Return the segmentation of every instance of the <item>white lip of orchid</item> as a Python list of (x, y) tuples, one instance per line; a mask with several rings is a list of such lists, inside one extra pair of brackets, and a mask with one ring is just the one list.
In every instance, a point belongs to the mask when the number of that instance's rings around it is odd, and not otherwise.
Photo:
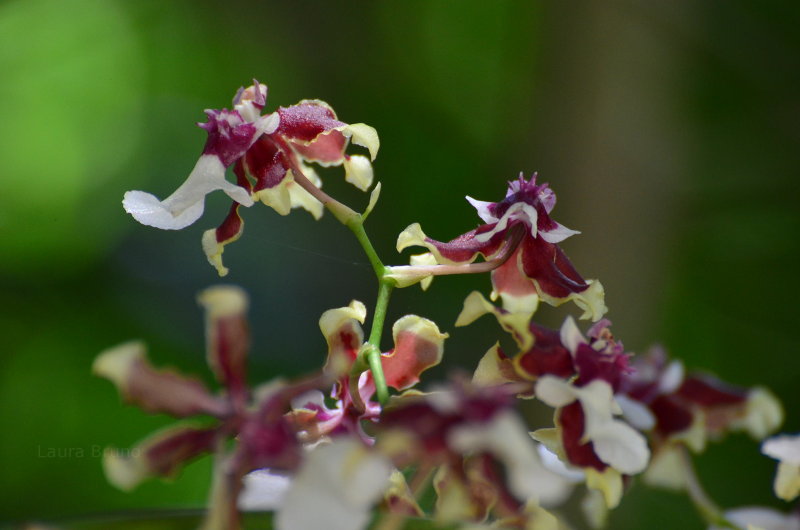
[(253, 201), (246, 189), (225, 180), (225, 169), (217, 155), (206, 154), (201, 156), (186, 181), (164, 201), (159, 201), (154, 195), (140, 191), (127, 191), (123, 200), (123, 207), (140, 223), (162, 229), (181, 229), (195, 222), (203, 214), (205, 196), (212, 191), (221, 190), (234, 200), (245, 206), (251, 206)]
[(530, 231), (531, 237), (537, 237), (538, 227), (537, 228), (538, 214), (535, 208), (523, 202), (519, 202), (511, 205), (499, 220), (496, 225), (491, 231), (476, 235), (475, 240), (479, 242), (487, 242), (497, 233), (507, 229), (509, 222), (513, 220), (519, 220), (530, 226)]
[[(162, 229), (178, 230), (189, 226), (203, 215), (205, 195), (217, 190), (222, 190), (233, 200), (247, 207), (251, 206), (254, 202), (249, 192), (245, 189), (225, 179), (226, 170), (218, 156), (211, 154), (203, 154), (199, 159), (184, 183), (168, 197), (162, 201), (153, 195), (142, 191), (127, 191), (123, 200), (124, 209), (142, 224)], [(263, 134), (270, 134), (278, 128), (281, 120), (277, 112), (269, 115), (259, 117), (253, 122), (257, 132), (253, 136), (250, 146)], [(241, 119), (232, 112), (223, 118), (229, 122)]]
[(611, 385), (602, 380), (595, 380), (583, 387), (576, 387), (566, 381), (554, 376), (543, 376), (537, 381), (535, 389), (536, 396), (546, 404), (559, 408), (578, 400), (584, 412), (584, 431), (582, 442), (591, 441), (594, 445), (594, 451), (600, 460), (624, 474), (633, 474), (641, 472), (646, 468), (650, 455), (647, 443), (643, 436), (624, 422), (613, 417), (620, 414), (622, 410), (614, 398)]

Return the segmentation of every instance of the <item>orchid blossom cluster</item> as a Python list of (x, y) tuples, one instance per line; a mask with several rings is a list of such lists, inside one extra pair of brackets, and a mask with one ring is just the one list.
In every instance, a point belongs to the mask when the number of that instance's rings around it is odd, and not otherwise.
[[(275, 528), (401, 528), (411, 521), (451, 527), (548, 529), (567, 528), (564, 503), (579, 494), (587, 523), (599, 529), (639, 476), (644, 484), (686, 491), (710, 527), (744, 528), (748, 525), (800, 524), (799, 519), (765, 509), (722, 511), (706, 496), (692, 467), (692, 457), (729, 432), (742, 431), (761, 441), (778, 429), (784, 417), (780, 403), (767, 389), (735, 387), (707, 374), (690, 372), (659, 347), (634, 357), (611, 332), (601, 282), (580, 275), (558, 244), (577, 233), (551, 218), (557, 197), (548, 184), (537, 183), (537, 176), (512, 180), (500, 202), (484, 202), (467, 197), (484, 223), (446, 243), (432, 239), (415, 222), (398, 236), (397, 250), (421, 246), (425, 252), (411, 256), (409, 265), (384, 266), (367, 236), (363, 223), (378, 201), (380, 182), (373, 187), (373, 163), (379, 148), (378, 134), (371, 126), (341, 122), (329, 104), (312, 99), (265, 114), (267, 87), (257, 82), (235, 95), (232, 110), (206, 110), (208, 141), (186, 181), (164, 201), (141, 191), (126, 192), (123, 207), (140, 223), (163, 229), (182, 229), (202, 217), (205, 195), (220, 189), (233, 200), (228, 216), (202, 236), (202, 250), (221, 276), (228, 272), (222, 261), (223, 248), (243, 234), (242, 209), (261, 201), (283, 216), (300, 206), (319, 219), (326, 208), (355, 235), (370, 261), (379, 284), (369, 332), (364, 331), (368, 310), (360, 300), (325, 312), (318, 322), (328, 350), (320, 370), (295, 380), (278, 379), (250, 387), (245, 367), (250, 346), (246, 293), (235, 286), (215, 286), (202, 291), (198, 299), (206, 314), (207, 362), (222, 390), (214, 392), (196, 379), (150, 365), (142, 343), (130, 342), (103, 352), (95, 361), (94, 372), (112, 381), (126, 402), (180, 419), (178, 424), (148, 437), (132, 450), (107, 450), (104, 465), (109, 482), (127, 491), (150, 477), (171, 477), (200, 455), (214, 455), (214, 476), (204, 528), (239, 529), (242, 510), (273, 511)], [(510, 336), (505, 352), (497, 336), (470, 377), (455, 375), (443, 383), (417, 388), (423, 372), (441, 362), (447, 336), (429, 319), (407, 314), (392, 325), (393, 347), (383, 350), (381, 340), (391, 291), (418, 283), (427, 290), (434, 276), (489, 272), (492, 289), (488, 300), (480, 291), (468, 294), (454, 326), (464, 326), (489, 313)], [(791, 501), (800, 494), (800, 441), (785, 434), (763, 442), (763, 453), (780, 461), (774, 489), (780, 498)], [(371, 194), (366, 210), (360, 214), (322, 191), (322, 183), (311, 164), (343, 167), (346, 181)], [(533, 318), (541, 302), (554, 306), (572, 302), (592, 324), (584, 333), (570, 315), (557, 331), (538, 324)], [(552, 422), (532, 426), (516, 408), (520, 401), (533, 399), (552, 409)], [(369, 155), (348, 153), (350, 143), (366, 148)], [(235, 184), (225, 177), (231, 166)]]

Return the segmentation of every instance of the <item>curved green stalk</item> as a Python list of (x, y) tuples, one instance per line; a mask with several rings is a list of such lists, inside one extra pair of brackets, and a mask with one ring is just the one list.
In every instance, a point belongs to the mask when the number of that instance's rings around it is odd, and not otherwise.
[(364, 367), (364, 356), (372, 373), (378, 399), (383, 406), (389, 398), (388, 390), (382, 368), (380, 342), (383, 330), (388, 302), (391, 291), (396, 281), (388, 277), (387, 269), (383, 264), (374, 248), (363, 226), (364, 221), (363, 216), (342, 203), (331, 197), (309, 181), (297, 164), (292, 164), (292, 170), (297, 183), (316, 198), (343, 224), (351, 230), (362, 247), (378, 279), (379, 289), (367, 347), (362, 349), (362, 354), (353, 367), (354, 373), (351, 374), (351, 387), (355, 386), (356, 391), (352, 397), (357, 401), (361, 401), (357, 389), (357, 383), (353, 385), (353, 378), (357, 381), (360, 374)]

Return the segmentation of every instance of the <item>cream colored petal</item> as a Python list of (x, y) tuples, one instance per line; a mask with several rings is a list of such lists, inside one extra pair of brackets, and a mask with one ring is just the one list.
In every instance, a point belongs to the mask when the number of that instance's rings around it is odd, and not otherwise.
[(372, 165), (367, 157), (359, 155), (351, 155), (346, 157), (343, 163), (345, 171), (345, 181), (353, 185), (361, 191), (366, 191), (371, 187), (374, 176)]
[(650, 486), (668, 489), (678, 491), (683, 490), (687, 484), (687, 480), (683, 458), (680, 452), (684, 450), (679, 444), (664, 444), (653, 455), (648, 468), (643, 475), (644, 482)]
[(585, 468), (587, 487), (599, 491), (603, 495), (606, 505), (609, 509), (615, 508), (620, 502), (623, 491), (623, 483), (621, 474), (612, 467), (608, 467), (602, 473), (592, 468)]
[(345, 134), (349, 133), (351, 136), (351, 141), (355, 144), (369, 149), (371, 161), (376, 158), (380, 145), (380, 141), (376, 129), (368, 125), (361, 123), (348, 125), (344, 130)]
[(366, 209), (362, 215), (362, 219), (365, 220), (370, 214), (373, 210), (377, 203), (379, 199), (382, 187), (381, 182), (378, 182), (371, 192), (368, 204)]
[[(781, 403), (775, 395), (764, 387), (756, 387), (748, 393), (744, 416), (732, 422), (731, 428), (735, 430), (743, 430), (756, 440), (761, 440), (776, 430), (784, 422), (784, 411)], [(800, 454), (797, 458), (800, 462)]]

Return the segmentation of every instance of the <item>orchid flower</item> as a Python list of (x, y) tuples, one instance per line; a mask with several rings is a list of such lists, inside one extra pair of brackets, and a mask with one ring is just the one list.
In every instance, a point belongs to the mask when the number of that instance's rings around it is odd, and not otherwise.
[[(195, 222), (203, 214), (205, 195), (221, 189), (233, 200), (229, 213), (218, 228), (204, 232), (202, 244), (209, 261), (223, 277), (229, 271), (223, 266), (221, 258), (225, 245), (239, 238), (243, 229), (243, 222), (239, 214), (239, 206), (249, 207), (259, 200), (285, 216), (292, 208), (303, 207), (317, 219), (322, 215), (323, 206), (308, 190), (322, 185), (319, 176), (304, 162), (312, 162), (324, 166), (344, 166), (346, 181), (365, 191), (372, 185), (373, 176), (372, 163), (379, 149), (379, 140), (375, 129), (365, 124), (348, 124), (339, 120), (331, 107), (321, 100), (304, 100), (289, 107), (280, 107), (273, 113), (260, 115), (266, 104), (267, 87), (255, 81), (248, 89), (240, 88), (233, 100), (233, 110), (205, 110), (209, 121), (198, 125), (209, 133), (202, 154), (187, 179), (173, 194), (161, 201), (151, 194), (140, 191), (126, 191), (122, 206), (140, 223), (158, 228), (175, 230), (184, 228)], [(347, 155), (345, 151), (350, 141), (368, 149), (370, 158), (360, 155)], [(225, 178), (226, 169), (232, 166), (236, 179), (236, 185)]]
[[(327, 407), (323, 394), (316, 390), (300, 396), (293, 401), (292, 419), (307, 441), (314, 441), (323, 436), (344, 432), (348, 432), (359, 436), (365, 443), (372, 444), (372, 438), (364, 433), (362, 421), (377, 421), (381, 413), (381, 406), (372, 399), (375, 392), (375, 384), (371, 372), (351, 374), (364, 344), (364, 334), (361, 326), (366, 318), (366, 307), (360, 301), (352, 301), (349, 306), (326, 311), (318, 323), (328, 345), (328, 354), (324, 370), (329, 377), (336, 381), (330, 395), (336, 403), (331, 407)], [(407, 315), (395, 322), (393, 327), (394, 349), (381, 354), (381, 361), (387, 385), (397, 390), (406, 390), (417, 383), (422, 372), (438, 364), (442, 360), (444, 339), (449, 335), (440, 332), (435, 322), (413, 315)]]
[(432, 260), (440, 264), (472, 263), (480, 254), (489, 261), (505, 250), (505, 245), (510, 241), (515, 241), (516, 249), (504, 263), (492, 271), (493, 299), (500, 297), (505, 308), (513, 312), (534, 313), (540, 299), (552, 305), (559, 305), (571, 299), (584, 311), (582, 318), (599, 319), (607, 310), (604, 304), (604, 292), (601, 284), (595, 280), (584, 280), (557, 244), (579, 232), (566, 228), (549, 217), (557, 199), (547, 184), (537, 185), (535, 173), (528, 182), (520, 175), (519, 179), (509, 183), (505, 199), (495, 203), (466, 198), (476, 209), (480, 218), (486, 223), (448, 242), (442, 242), (429, 238), (417, 223), (410, 225), (398, 236), (397, 247), (398, 252), (412, 246), (423, 246), (431, 252), (414, 257), (416, 263), (428, 263)]
[[(255, 469), (266, 468), (289, 473), (297, 468), (302, 458), (302, 446), (286, 414), (292, 398), (322, 383), (314, 380), (292, 384), (274, 382), (253, 393), (247, 388), (245, 365), (249, 339), (245, 314), (248, 300), (239, 288), (223, 286), (206, 289), (199, 298), (207, 313), (207, 362), (225, 391), (220, 395), (213, 394), (199, 381), (171, 371), (154, 369), (146, 357), (144, 346), (137, 342), (127, 343), (101, 353), (94, 362), (93, 369), (96, 374), (111, 380), (118, 388), (125, 401), (152, 413), (165, 413), (177, 418), (208, 416), (216, 419), (214, 425), (181, 423), (152, 435), (130, 450), (107, 450), (104, 454), (104, 468), (110, 482), (123, 490), (131, 489), (149, 477), (172, 477), (189, 461), (204, 454), (216, 454), (215, 476), (206, 523), (206, 528), (236, 528), (238, 524), (237, 497), (242, 487), (242, 476)], [(227, 439), (237, 439), (237, 444), (232, 453), (226, 450)]]

